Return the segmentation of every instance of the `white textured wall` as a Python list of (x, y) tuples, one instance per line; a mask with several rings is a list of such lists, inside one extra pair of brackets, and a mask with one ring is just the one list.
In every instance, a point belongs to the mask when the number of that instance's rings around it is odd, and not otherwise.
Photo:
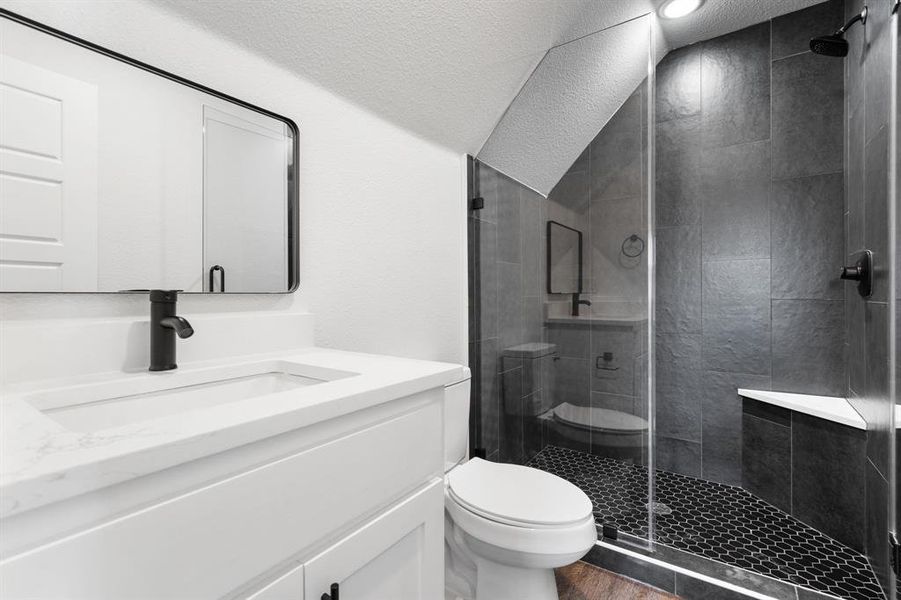
[[(313, 311), (316, 315), (316, 336), (318, 345), (456, 362), (465, 361), (465, 212), (462, 158), (456, 153), (431, 144), (254, 55), (145, 2), (0, 0), (5, 8), (295, 119), (301, 131), (301, 284), (294, 295), (184, 297), (181, 314), (224, 311)], [(142, 315), (149, 309), (146, 296), (0, 294), (0, 318), (5, 319)]]

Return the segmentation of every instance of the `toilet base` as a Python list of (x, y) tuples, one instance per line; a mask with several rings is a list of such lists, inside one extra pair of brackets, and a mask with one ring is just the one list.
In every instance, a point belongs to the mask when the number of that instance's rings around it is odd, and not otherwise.
[(475, 600), (558, 600), (557, 588), (553, 569), (533, 568), (519, 568), (491, 561), (477, 556), (477, 578)]
[(445, 581), (446, 589), (445, 600), (558, 600), (554, 568), (577, 562), (588, 549), (562, 555), (543, 555), (513, 552), (487, 544), (468, 535), (455, 525), (446, 512), (445, 549)]

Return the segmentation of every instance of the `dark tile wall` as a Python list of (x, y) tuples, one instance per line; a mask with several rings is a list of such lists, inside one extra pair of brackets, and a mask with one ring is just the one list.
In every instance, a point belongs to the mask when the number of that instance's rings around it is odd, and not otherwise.
[[(779, 426), (742, 413), (737, 387), (840, 396), (846, 392), (844, 288), (835, 274), (843, 259), (844, 118), (842, 61), (813, 55), (806, 44), (814, 32), (834, 30), (843, 23), (843, 2), (832, 0), (752, 27), (671, 52), (658, 64), (656, 109), (657, 339), (657, 459), (660, 467), (729, 484), (742, 484), (742, 434), (789, 439)], [(774, 457), (750, 457), (744, 467), (773, 475), (790, 471), (790, 463), (765, 464)], [(790, 498), (777, 498), (779, 505), (790, 506)]]
[[(867, 23), (850, 30), (847, 37), (850, 46), (845, 65), (846, 91), (844, 100), (847, 119), (845, 218), (846, 235), (844, 249), (848, 261), (853, 253), (866, 248), (873, 251), (876, 275), (873, 296), (863, 300), (850, 285), (845, 290), (848, 336), (848, 398), (869, 425), (865, 466), (862, 470), (866, 481), (866, 553), (885, 590), (891, 589), (891, 577), (886, 539), (889, 527), (891, 476), (892, 417), (893, 403), (889, 394), (889, 306), (888, 301), (889, 267), (888, 180), (890, 69), (891, 62), (890, 2), (870, 2)], [(863, 8), (864, 0), (846, 0), (845, 15), (848, 19)]]
[(859, 551), (865, 549), (865, 499), (866, 475), (861, 466), (866, 463), (867, 435), (865, 431), (749, 399), (743, 399), (743, 487), (831, 537)]
[(484, 200), (484, 208), (469, 211), (468, 222), (469, 249), (470, 365), (478, 376), (473, 378), (472, 440), (479, 439), (488, 459), (524, 463), (537, 449), (532, 447), (528, 434), (536, 426), (524, 416), (524, 407), (540, 402), (541, 391), (523, 361), (509, 356), (511, 348), (530, 342), (540, 342), (544, 339), (543, 314), (544, 225), (545, 200), (537, 193), (478, 161), (472, 161), (470, 198), (479, 197)]

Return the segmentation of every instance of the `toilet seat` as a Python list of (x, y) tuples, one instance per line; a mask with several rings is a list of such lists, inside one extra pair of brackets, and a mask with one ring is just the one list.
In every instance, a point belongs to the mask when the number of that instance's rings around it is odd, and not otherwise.
[(577, 406), (564, 402), (553, 409), (552, 413), (554, 420), (570, 426), (591, 431), (615, 434), (635, 434), (647, 432), (649, 423), (641, 417), (620, 411), (596, 407)]
[[(544, 557), (556, 565), (543, 565), (550, 568), (578, 560), (597, 541), (597, 531), (593, 515), (589, 515), (582, 521), (567, 526), (547, 527), (533, 527), (522, 524), (513, 525), (486, 518), (470, 510), (458, 502), (447, 489), (445, 506), (452, 523), (469, 537), (467, 545), (472, 548), (489, 546), (495, 548), (496, 559), (501, 560), (499, 556), (512, 552)], [(561, 556), (565, 557), (562, 562), (558, 562)]]
[(536, 529), (565, 528), (583, 523), (592, 516), (592, 504), (584, 492), (571, 483), (555, 475), (529, 467), (511, 464), (496, 463), (475, 458), (451, 470), (447, 477), (447, 489), (450, 499), (466, 510), (484, 519), (501, 524)]

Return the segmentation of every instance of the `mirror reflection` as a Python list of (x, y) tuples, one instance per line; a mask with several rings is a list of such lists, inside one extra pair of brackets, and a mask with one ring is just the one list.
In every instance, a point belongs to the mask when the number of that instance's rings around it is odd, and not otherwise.
[(547, 221), (548, 267), (548, 293), (570, 294), (582, 292), (582, 266), (583, 262), (582, 233), (578, 230), (554, 221)]
[(112, 292), (152, 288), (176, 289), (192, 292), (286, 292), (296, 286), (296, 221), (295, 132), (292, 122), (186, 84), (5, 18), (0, 21), (0, 281), (1, 291), (40, 292)]

